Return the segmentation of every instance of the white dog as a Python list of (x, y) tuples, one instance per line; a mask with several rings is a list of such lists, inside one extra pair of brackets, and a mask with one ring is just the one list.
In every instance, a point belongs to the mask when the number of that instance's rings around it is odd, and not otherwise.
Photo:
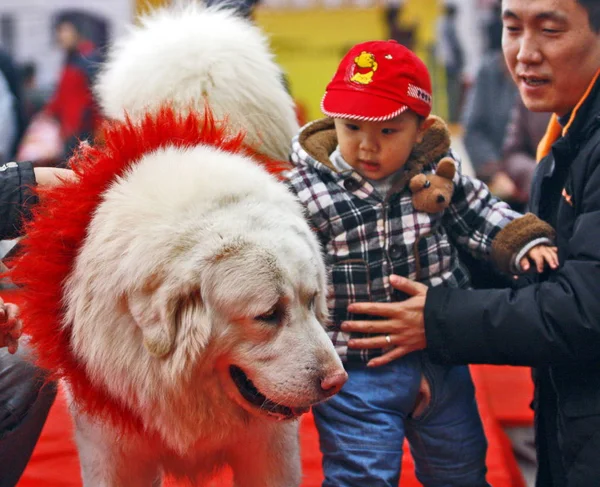
[(93, 218), (66, 287), (66, 322), (71, 328), (71, 346), (76, 357), (84, 364), (90, 380), (139, 416), (144, 429), (152, 435), (122, 433), (100, 423), (75, 409), (77, 438), (86, 486), (150, 486), (162, 467), (179, 475), (206, 475), (222, 462), (231, 464), (237, 476), (236, 486), (286, 487), (299, 485), (300, 477), (296, 422), (278, 422), (271, 419), (293, 419), (340, 389), (347, 376), (322, 326), (326, 318), (325, 275), (318, 244), (303, 217), (301, 208), (284, 186), (247, 158), (200, 145), (188, 148), (168, 147), (145, 156), (106, 192)]
[[(117, 123), (106, 134), (106, 147), (83, 147), (74, 160), (80, 178), (48, 193), (23, 242), (25, 254), (17, 264), (13, 278), (25, 286), (24, 320), (43, 364), (65, 379), (70, 393), (85, 487), (148, 487), (159, 484), (163, 472), (201, 483), (220, 467), (229, 463), (238, 487), (297, 487), (301, 481), (297, 417), (341, 388), (348, 376), (323, 328), (327, 316), (325, 272), (318, 243), (295, 197), (249, 153), (257, 150), (270, 157), (283, 157), (296, 126), (291, 102), (260, 30), (229, 13), (192, 7), (182, 12), (163, 11), (133, 30), (112, 53), (98, 86), (105, 111), (120, 120), (127, 114), (138, 123)], [(201, 122), (206, 104), (228, 123)], [(245, 131), (249, 151), (233, 136), (241, 126)], [(166, 103), (178, 113), (161, 109)]]

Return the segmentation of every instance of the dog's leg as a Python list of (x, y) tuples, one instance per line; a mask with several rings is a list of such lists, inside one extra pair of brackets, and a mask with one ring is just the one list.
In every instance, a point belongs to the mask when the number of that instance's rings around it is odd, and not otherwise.
[(80, 460), (82, 477), (84, 487), (160, 487), (162, 483), (159, 469), (157, 462), (153, 462), (145, 453), (146, 448), (142, 445), (131, 442), (131, 436), (116, 437), (106, 426), (93, 421), (81, 414), (73, 413), (75, 424), (75, 437)]
[(298, 421), (289, 421), (291, 422), (269, 424), (269, 428), (264, 428), (264, 423), (261, 428), (253, 429), (247, 441), (239, 441), (239, 449), (234, 451), (230, 462), (233, 470), (235, 487), (298, 487), (301, 482), (301, 467), (299, 443)]

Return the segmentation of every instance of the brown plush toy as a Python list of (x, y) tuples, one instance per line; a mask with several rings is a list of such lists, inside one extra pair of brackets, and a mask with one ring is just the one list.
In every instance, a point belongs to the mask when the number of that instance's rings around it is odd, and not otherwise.
[(414, 208), (418, 211), (422, 211), (428, 213), (436, 213), (442, 211), (449, 206), (454, 190), (454, 185), (452, 180), (456, 171), (456, 167), (452, 158), (448, 157), (444, 157), (438, 164), (435, 174), (418, 174), (410, 179), (409, 184), (409, 189), (413, 193), (412, 200)]

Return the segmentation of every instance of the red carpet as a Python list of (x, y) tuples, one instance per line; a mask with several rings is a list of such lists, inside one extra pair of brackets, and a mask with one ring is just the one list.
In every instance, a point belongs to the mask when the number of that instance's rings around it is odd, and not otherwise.
[[(72, 427), (63, 396), (59, 395), (46, 424), (39, 442), (18, 487), (80, 487), (79, 469), (77, 456), (72, 438)], [(488, 480), (495, 487), (524, 487), (524, 483), (519, 472), (508, 441), (494, 415), (494, 408), (490, 407), (490, 397), (498, 396), (503, 399), (501, 410), (509, 409), (505, 405), (515, 389), (512, 384), (500, 392), (496, 391), (490, 393), (486, 367), (473, 367), (473, 374), (477, 387), (477, 396), (480, 409), (489, 443), (487, 462), (489, 471)], [(311, 415), (305, 415), (302, 422), (301, 436), (303, 457), (304, 481), (301, 487), (319, 487), (323, 478), (321, 470), (317, 435)], [(407, 448), (403, 463), (402, 487), (414, 487), (422, 485), (414, 477), (412, 460)], [(210, 487), (223, 487), (231, 485), (231, 476), (226, 472), (212, 483)], [(523, 374), (519, 375), (516, 368), (513, 379), (523, 382)], [(500, 381), (494, 376), (491, 382), (494, 387)], [(172, 487), (179, 487), (176, 482), (166, 484)]]
[(533, 397), (533, 382), (531, 376), (531, 369), (526, 367), (499, 366), (485, 365), (472, 366), (472, 372), (478, 383), (485, 382), (490, 406), (494, 417), (505, 427), (516, 427), (529, 426), (533, 424), (533, 410), (529, 407)]

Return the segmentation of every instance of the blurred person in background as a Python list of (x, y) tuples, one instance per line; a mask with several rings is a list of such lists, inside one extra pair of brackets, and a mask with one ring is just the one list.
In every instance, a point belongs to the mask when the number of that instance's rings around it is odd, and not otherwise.
[(387, 39), (392, 39), (408, 48), (408, 49), (414, 50), (415, 33), (415, 27), (413, 26), (405, 27), (400, 21), (403, 12), (405, 0), (394, 0), (384, 4), (383, 12), (384, 24), (387, 30)]
[(43, 114), (57, 120), (60, 126), (60, 134), (63, 146), (63, 158), (68, 159), (72, 152), (77, 146), (79, 141), (92, 138), (100, 123), (100, 114), (93, 95), (92, 88), (93, 78), (99, 66), (99, 59), (97, 50), (93, 43), (82, 36), (78, 22), (78, 17), (73, 14), (63, 14), (57, 18), (54, 29), (57, 42), (64, 51), (65, 59), (57, 87), (50, 101), (43, 109)]
[(515, 189), (511, 196), (512, 201), (519, 205), (526, 206), (529, 200), (530, 190), (534, 172), (537, 164), (536, 159), (536, 149), (543, 137), (551, 117), (551, 113), (545, 112), (533, 112), (527, 109), (520, 97), (517, 97), (516, 102), (511, 112), (506, 131), (500, 167), (500, 171), (505, 172), (514, 184)]
[(517, 186), (503, 168), (502, 162), (504, 141), (511, 111), (518, 97), (518, 90), (512, 80), (501, 51), (501, 25), (498, 6), (497, 15), (488, 27), (488, 50), (484, 55), (474, 83), (467, 95), (462, 120), (464, 145), (477, 177), (488, 185), (493, 194), (509, 203), (520, 212), (523, 208), (517, 197)]
[(257, 7), (261, 0), (206, 0), (204, 2), (207, 6), (211, 6), (218, 5), (224, 8), (229, 8), (233, 9), (244, 18), (253, 19), (254, 17), (254, 11), (256, 7)]
[(461, 109), (463, 94), (463, 72), (465, 65), (464, 54), (464, 50), (460, 42), (457, 29), (457, 6), (452, 4), (446, 4), (444, 7), (444, 13), (437, 23), (437, 39), (435, 51), (439, 63), (444, 67), (446, 75), (446, 85), (448, 108), (448, 121), (452, 123), (458, 122)]
[[(22, 86), (20, 73), (18, 68), (10, 54), (0, 46), (0, 73), (3, 77), (13, 100), (10, 108), (13, 114), (11, 118), (14, 120), (14, 133), (11, 134), (12, 142), (8, 150), (3, 153), (5, 160), (13, 160), (19, 142), (25, 129), (25, 120), (23, 115), (22, 102)], [(8, 137), (5, 132), (4, 137)]]
[(6, 162), (12, 158), (13, 148), (17, 135), (18, 127), (17, 120), (14, 108), (16, 100), (11, 91), (4, 75), (0, 71), (0, 163)]
[(36, 66), (33, 62), (29, 62), (22, 65), (21, 69), (23, 110), (25, 126), (29, 125), (33, 117), (42, 110), (46, 103), (47, 99), (46, 93), (40, 89), (37, 83)]

